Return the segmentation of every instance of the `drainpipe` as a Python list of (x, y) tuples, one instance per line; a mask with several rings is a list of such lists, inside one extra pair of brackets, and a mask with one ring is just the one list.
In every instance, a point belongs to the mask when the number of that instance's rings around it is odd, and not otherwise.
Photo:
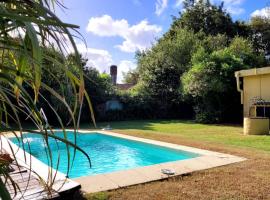
[(241, 93), (241, 104), (243, 104), (243, 91), (240, 87), (240, 79), (239, 72), (236, 72), (235, 75), (237, 83), (237, 91)]

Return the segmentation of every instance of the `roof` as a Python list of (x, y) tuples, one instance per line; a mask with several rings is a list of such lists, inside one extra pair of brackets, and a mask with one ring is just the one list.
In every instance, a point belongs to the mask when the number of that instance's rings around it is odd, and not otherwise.
[(270, 67), (264, 67), (262, 68), (255, 68), (246, 70), (236, 71), (235, 74), (236, 77), (241, 77), (252, 76), (259, 75), (270, 74)]
[(133, 87), (135, 85), (133, 84), (116, 84), (116, 87), (121, 90), (127, 90)]

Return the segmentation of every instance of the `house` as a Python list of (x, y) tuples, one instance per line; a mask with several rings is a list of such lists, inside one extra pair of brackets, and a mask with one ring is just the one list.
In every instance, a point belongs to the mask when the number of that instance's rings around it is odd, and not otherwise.
[(235, 72), (235, 76), (237, 81), (237, 89), (241, 94), (241, 103), (243, 104), (244, 126), (244, 132), (247, 134), (258, 134), (269, 133), (269, 128), (270, 106), (270, 67), (266, 67), (262, 68), (256, 68), (245, 70)]

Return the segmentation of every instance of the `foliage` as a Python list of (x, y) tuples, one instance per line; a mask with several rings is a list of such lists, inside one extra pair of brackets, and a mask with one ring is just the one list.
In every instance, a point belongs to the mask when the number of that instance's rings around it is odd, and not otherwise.
[(126, 73), (123, 74), (123, 77), (124, 81), (122, 82), (130, 84), (134, 84), (134, 85), (138, 83), (139, 79), (139, 72), (135, 69), (136, 70), (131, 70)]
[(196, 119), (201, 122), (211, 123), (230, 120), (234, 116), (241, 116), (239, 109), (239, 100), (234, 76), (234, 72), (238, 70), (254, 67), (254, 63), (259, 64), (261, 59), (254, 54), (252, 46), (248, 41), (238, 37), (237, 37), (231, 42), (230, 46), (223, 49), (214, 51), (209, 53), (204, 48), (200, 48), (192, 57), (192, 68), (182, 76), (183, 90), (185, 94), (188, 94), (193, 96), (195, 100), (195, 105)]
[(181, 13), (179, 18), (175, 18), (171, 28), (168, 34), (174, 34), (174, 32), (180, 28), (186, 28), (196, 33), (201, 31), (209, 35), (225, 34), (231, 38), (241, 33), (243, 28), (244, 28), (240, 22), (234, 23), (231, 18), (231, 17), (223, 8), (223, 2), (221, 5), (217, 6), (213, 4), (208, 0), (201, 0), (197, 1), (189, 0), (185, 0), (184, 3), (185, 12)]
[(107, 192), (97, 192), (99, 193), (89, 194), (84, 195), (84, 196), (86, 199), (87, 200), (108, 200), (109, 198), (109, 196)]
[(257, 52), (260, 52), (266, 54), (264, 55), (269, 55), (270, 53), (270, 18), (268, 17), (261, 17), (257, 16), (252, 18), (250, 24), (252, 31), (252, 37), (251, 37), (255, 48)]
[(249, 24), (239, 21), (233, 21), (229, 13), (223, 7), (223, 3), (220, 5), (214, 5), (208, 0), (184, 0), (184, 12), (180, 14), (178, 18), (174, 17), (174, 20), (168, 32), (163, 35), (151, 49), (137, 53), (136, 57), (138, 64), (137, 72), (139, 77), (137, 78), (138, 82), (131, 92), (131, 97), (140, 96), (148, 100), (144, 102), (156, 108), (152, 113), (162, 113), (163, 115), (154, 115), (157, 117), (171, 117), (171, 113), (184, 113), (180, 116), (190, 116), (186, 114), (195, 112), (195, 117), (198, 121), (210, 123), (223, 121), (230, 122), (238, 122), (241, 117), (241, 108), (239, 95), (236, 90), (234, 74), (236, 70), (265, 66), (267, 63), (264, 57), (267, 53), (267, 42), (262, 39), (267, 40), (268, 21), (259, 22), (256, 30), (255, 22)]
[[(65, 74), (66, 73), (64, 68), (59, 68), (56, 63), (62, 63), (67, 66), (69, 66), (72, 73), (77, 76), (78, 74), (75, 69), (76, 67), (73, 68), (70, 64), (69, 56), (65, 56), (61, 54), (58, 50), (52, 48), (44, 47), (43, 50), (54, 59), (53, 61), (49, 59), (43, 59), (42, 66), (44, 70), (44, 73), (42, 73), (41, 78), (42, 83), (48, 87), (53, 88), (54, 91), (62, 96), (71, 108), (75, 107), (76, 100), (76, 96), (73, 95), (73, 88), (72, 83), (69, 79)], [(38, 106), (44, 110), (47, 116), (49, 122), (54, 125), (59, 125), (57, 118), (52, 111), (51, 113), (50, 104), (58, 114), (63, 122), (65, 124), (71, 120), (69, 111), (65, 108), (67, 107), (53, 95), (44, 88), (40, 88), (40, 92), (44, 98), (39, 99)]]
[(165, 116), (170, 112), (170, 110), (180, 102), (179, 99), (180, 95), (178, 89), (180, 85), (179, 77), (188, 67), (191, 57), (192, 53), (197, 45), (197, 40), (196, 36), (189, 31), (185, 29), (180, 29), (173, 38), (162, 38), (151, 50), (141, 53), (141, 55), (138, 55), (138, 68), (140, 76), (140, 87), (135, 88), (140, 89), (139, 92), (150, 97), (155, 105), (157, 110)]
[[(85, 78), (85, 86), (86, 90), (91, 97), (91, 100), (95, 111), (96, 117), (97, 119), (101, 119), (102, 111), (103, 113), (103, 108), (100, 109), (102, 110), (98, 110), (100, 105), (101, 106), (103, 105), (107, 102), (106, 101), (110, 100), (114, 97), (116, 92), (114, 87), (111, 81), (111, 77), (108, 75), (104, 73), (100, 73), (94, 68), (90, 67), (86, 67), (84, 68)], [(82, 115), (82, 120), (85, 120), (84, 121), (88, 118), (87, 116), (87, 112)], [(84, 108), (87, 108), (87, 105), (85, 103)]]
[[(85, 91), (84, 86), (83, 70), (79, 61), (79, 57), (71, 31), (78, 27), (63, 22), (53, 13), (54, 5), (61, 5), (58, 1), (40, 0), (18, 0), (14, 1), (0, 1), (0, 53), (1, 55), (0, 66), (0, 133), (2, 138), (4, 132), (8, 131), (13, 132), (16, 137), (23, 139), (22, 131), (27, 131), (22, 123), (22, 119), (27, 118), (34, 124), (39, 131), (32, 131), (36, 134), (42, 135), (47, 145), (49, 136), (66, 144), (68, 157), (68, 174), (72, 159), (68, 148), (72, 147), (83, 152), (90, 159), (87, 154), (75, 144), (72, 143), (67, 140), (64, 124), (56, 109), (50, 103), (43, 94), (47, 93), (54, 97), (57, 101), (63, 104), (69, 115), (71, 124), (74, 128), (75, 137), (78, 128), (82, 106), (84, 98), (88, 101), (90, 110), (92, 108), (89, 97)], [(64, 138), (59, 138), (55, 136), (51, 127), (46, 118), (40, 111), (42, 105), (41, 101), (46, 104), (54, 115), (64, 132)], [(8, 175), (8, 173), (3, 167), (3, 163), (7, 161), (6, 159), (0, 159), (0, 173), (5, 179), (4, 183), (0, 182), (0, 197), (3, 199), (9, 199), (12, 197), (3, 196), (5, 189), (3, 184), (7, 184), (7, 179), (12, 180)], [(74, 51), (77, 65), (71, 66), (62, 61), (68, 50)], [(50, 190), (54, 182), (55, 174), (50, 173), (48, 181), (45, 187)], [(52, 65), (51, 69), (55, 67), (61, 71), (54, 77), (54, 71), (47, 70), (48, 65)], [(69, 105), (65, 95), (74, 97), (72, 105)], [(60, 84), (57, 91), (47, 84), (53, 85), (55, 81)], [(70, 82), (71, 88), (60, 86), (66, 82)], [(49, 76), (54, 78), (49, 80), (41, 74), (47, 74), (51, 72)], [(13, 150), (11, 155), (15, 160), (14, 164), (18, 164)], [(56, 55), (51, 49), (55, 49), (60, 52)], [(48, 161), (52, 159), (48, 153)], [(63, 78), (64, 81), (56, 81)], [(51, 148), (48, 144), (48, 152)], [(19, 134), (14, 132), (19, 130)], [(76, 73), (73, 72), (76, 68)], [(16, 191), (16, 185), (14, 185)]]

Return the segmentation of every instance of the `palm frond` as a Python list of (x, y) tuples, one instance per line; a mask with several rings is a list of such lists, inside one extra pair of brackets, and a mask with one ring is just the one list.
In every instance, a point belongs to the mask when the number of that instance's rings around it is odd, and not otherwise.
[[(76, 145), (76, 136), (79, 126), (82, 105), (85, 97), (91, 112), (91, 118), (95, 124), (95, 121), (90, 98), (86, 92), (84, 86), (84, 76), (78, 51), (73, 37), (80, 37), (76, 29), (78, 26), (63, 22), (54, 14), (55, 6), (59, 6), (64, 8), (62, 4), (56, 0), (0, 0), (0, 105), (0, 135), (7, 131), (13, 133), (18, 140), (22, 140), (24, 131), (38, 134), (43, 137), (44, 141), (48, 145), (47, 154), (52, 168), (52, 155), (48, 138), (52, 138), (58, 141), (65, 143), (68, 155), (68, 164), (67, 175), (74, 160), (69, 153), (70, 147), (74, 148), (74, 156), (77, 151), (81, 151), (87, 158), (91, 164), (89, 156), (81, 148)], [(70, 106), (66, 100), (65, 95), (66, 85), (61, 86), (60, 92), (42, 82), (42, 73), (49, 73), (46, 67), (46, 62), (54, 63), (52, 64), (61, 70), (71, 88), (69, 92), (74, 98)], [(66, 109), (74, 130), (74, 143), (68, 140), (63, 121), (55, 108), (46, 97), (42, 93), (43, 91), (48, 92)], [(42, 114), (40, 113), (41, 101), (45, 102), (55, 116), (62, 129), (64, 134), (63, 138), (57, 136)], [(73, 52), (75, 56), (75, 66), (70, 67), (66, 62), (60, 62), (48, 49), (56, 52), (64, 59), (69, 52)], [(3, 199), (11, 199), (5, 187), (5, 182), (2, 182), (0, 177), (0, 197)], [(26, 118), (40, 130), (38, 131), (25, 129), (22, 121)], [(49, 191), (55, 179), (51, 173), (50, 183), (46, 183)], [(0, 159), (0, 176), (3, 175), (3, 163)], [(31, 149), (31, 143), (26, 146), (22, 143), (23, 150)], [(16, 160), (16, 152), (13, 152), (11, 156)], [(59, 153), (56, 166), (58, 169), (60, 153)], [(57, 80), (59, 77), (51, 75), (51, 78)], [(11, 179), (6, 173), (5, 175), (6, 179)], [(17, 135), (15, 131), (20, 131)]]

